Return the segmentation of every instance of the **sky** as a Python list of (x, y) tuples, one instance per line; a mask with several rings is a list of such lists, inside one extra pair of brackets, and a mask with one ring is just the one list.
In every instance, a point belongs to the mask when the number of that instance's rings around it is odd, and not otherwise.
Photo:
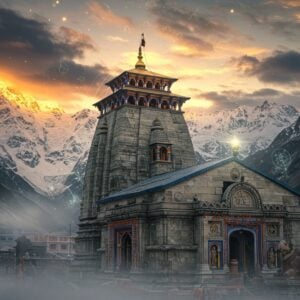
[(33, 96), (42, 104), (52, 106), (60, 105), (65, 111), (73, 112), (85, 108), (91, 108), (93, 104), (110, 93), (110, 89), (103, 84), (127, 69), (132, 69), (137, 61), (137, 54), (141, 33), (145, 35), (144, 61), (148, 70), (180, 79), (172, 86), (172, 92), (192, 98), (185, 106), (199, 107), (204, 110), (231, 109), (239, 105), (257, 105), (265, 100), (292, 105), (300, 109), (300, 0), (175, 0), (169, 1), (111, 0), (107, 1), (97, 0), (0, 0), (0, 81), (28, 95)]

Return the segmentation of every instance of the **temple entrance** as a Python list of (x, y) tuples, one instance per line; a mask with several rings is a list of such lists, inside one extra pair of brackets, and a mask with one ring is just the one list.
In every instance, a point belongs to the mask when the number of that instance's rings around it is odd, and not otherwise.
[(236, 230), (230, 235), (229, 242), (229, 254), (231, 269), (234, 273), (235, 271), (253, 274), (255, 270), (255, 248), (254, 235), (250, 231), (244, 230)]
[(132, 262), (132, 241), (130, 236), (127, 232), (122, 238), (121, 243), (121, 270), (124, 271), (130, 271)]

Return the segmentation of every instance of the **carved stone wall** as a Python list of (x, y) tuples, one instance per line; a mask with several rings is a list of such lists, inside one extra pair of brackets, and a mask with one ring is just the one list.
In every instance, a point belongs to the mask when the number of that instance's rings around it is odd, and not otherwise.
[[(193, 201), (193, 199), (214, 203), (215, 202), (221, 203), (224, 191), (224, 183), (231, 183), (240, 182), (241, 177), (243, 176), (244, 182), (249, 184), (257, 190), (261, 199), (262, 203), (267, 205), (271, 204), (278, 205), (299, 205), (299, 197), (291, 193), (287, 190), (283, 188), (262, 176), (249, 170), (235, 162), (231, 162), (219, 167), (177, 185), (166, 190), (165, 193), (171, 194), (173, 198), (180, 196), (185, 201)], [(240, 174), (235, 181), (232, 177), (232, 169), (241, 173)], [(247, 191), (243, 191), (242, 199), (249, 199), (249, 195)], [(236, 202), (233, 204), (240, 205), (242, 204)], [(250, 199), (248, 204), (249, 206), (252, 200)], [(238, 199), (235, 201), (243, 201)]]

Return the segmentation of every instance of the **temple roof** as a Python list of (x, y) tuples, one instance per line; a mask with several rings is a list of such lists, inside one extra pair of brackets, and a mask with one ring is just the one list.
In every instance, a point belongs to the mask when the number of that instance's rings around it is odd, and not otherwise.
[(191, 98), (189, 97), (188, 97), (176, 94), (166, 91), (153, 89), (141, 88), (129, 86), (125, 86), (125, 87), (119, 90), (118, 90), (112, 94), (111, 94), (97, 102), (93, 104), (95, 106), (101, 102), (111, 98), (111, 97), (115, 96), (119, 93), (123, 92), (124, 91), (130, 91), (144, 93), (155, 95), (162, 96), (174, 97), (183, 99), (187, 100)]
[(146, 69), (139, 69), (135, 68), (130, 70), (124, 71), (126, 72), (140, 75), (156, 77), (168, 79), (170, 79), (174, 81), (176, 81), (179, 79), (172, 77), (171, 77), (154, 72), (150, 71)]
[(216, 161), (202, 164), (172, 172), (161, 174), (142, 181), (125, 189), (98, 200), (98, 204), (119, 200), (126, 199), (142, 195), (146, 193), (152, 193), (160, 191), (176, 185), (180, 183), (207, 172), (211, 170), (224, 165), (230, 162), (236, 162), (248, 169), (264, 177), (282, 187), (295, 195), (300, 196), (300, 194), (286, 185), (280, 182), (276, 179), (259, 171), (256, 169), (235, 157), (228, 157), (230, 158), (223, 159)]
[(134, 69), (127, 70), (123, 72), (119, 75), (106, 83), (105, 84), (109, 86), (110, 84), (111, 83), (120, 77), (127, 73), (139, 75), (153, 77), (165, 79), (167, 79), (173, 82), (177, 81), (178, 79), (154, 72), (150, 71), (146, 69), (136, 68), (132, 68)]

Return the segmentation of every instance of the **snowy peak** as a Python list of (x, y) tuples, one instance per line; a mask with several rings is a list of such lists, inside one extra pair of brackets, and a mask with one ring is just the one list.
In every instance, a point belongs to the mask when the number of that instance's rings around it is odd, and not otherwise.
[(260, 105), (254, 106), (242, 106), (229, 110), (218, 111), (206, 113), (202, 111), (193, 109), (186, 109), (186, 116), (187, 122), (195, 149), (205, 161), (209, 160), (218, 159), (231, 154), (230, 140), (235, 136), (241, 141), (241, 148), (240, 153), (243, 158), (267, 147), (268, 147), (275, 137), (280, 131), (293, 123), (300, 114), (293, 106), (287, 105), (282, 105), (265, 101)]
[(259, 151), (246, 158), (247, 162), (252, 164), (259, 170), (276, 178), (280, 181), (288, 185), (299, 193), (300, 193), (300, 151), (299, 153), (300, 145), (300, 116), (296, 121), (289, 126), (283, 129), (276, 137), (269, 147), (261, 151)]
[(0, 97), (2, 101), (8, 101), (13, 105), (17, 107), (21, 107), (33, 112), (40, 112), (41, 110), (39, 105), (35, 98), (30, 96), (25, 96), (17, 91), (11, 88), (6, 86), (3, 82), (0, 81)]
[(90, 110), (83, 110), (73, 115), (66, 113), (61, 108), (52, 108), (47, 111), (41, 110), (37, 102), (32, 101), (21, 94), (17, 93), (10, 89), (1, 87), (0, 104), (0, 162), (3, 167), (13, 169), (22, 177), (29, 182), (40, 192), (54, 194), (61, 193), (65, 188), (64, 182), (71, 173), (78, 160), (81, 159), (89, 148), (96, 125), (98, 112)]
[[(73, 114), (69, 114), (58, 108), (41, 109), (39, 103), (34, 99), (23, 95), (4, 86), (0, 84), (0, 166), (15, 173), (33, 186), (38, 191), (51, 196), (71, 192), (73, 187), (79, 188), (81, 185), (88, 154), (98, 119), (98, 112), (90, 109), (84, 109)], [(217, 159), (231, 155), (231, 148), (229, 142), (234, 135), (241, 140), (240, 156), (245, 157), (268, 147), (278, 133), (295, 122), (299, 115), (298, 111), (293, 107), (288, 105), (282, 105), (266, 101), (256, 107), (244, 105), (231, 110), (215, 111), (208, 111), (187, 107), (185, 116), (195, 148), (199, 162)], [(295, 131), (300, 126), (300, 122), (291, 129)], [(286, 131), (288, 135), (293, 136), (292, 132)]]

